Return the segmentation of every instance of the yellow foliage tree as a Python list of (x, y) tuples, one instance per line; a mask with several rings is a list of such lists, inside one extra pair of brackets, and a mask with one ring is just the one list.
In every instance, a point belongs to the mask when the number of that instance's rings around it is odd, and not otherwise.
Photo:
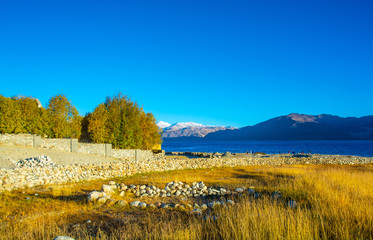
[(58, 95), (51, 98), (49, 101), (47, 109), (48, 115), (50, 119), (50, 125), (51, 133), (52, 137), (61, 138), (79, 138), (81, 134), (81, 122), (82, 118), (79, 115), (76, 109), (64, 95)]

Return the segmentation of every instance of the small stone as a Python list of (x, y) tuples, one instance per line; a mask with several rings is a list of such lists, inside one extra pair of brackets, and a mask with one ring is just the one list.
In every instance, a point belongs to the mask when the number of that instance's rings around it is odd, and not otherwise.
[(117, 184), (113, 181), (109, 181), (109, 183), (107, 184), (111, 185), (115, 185)]
[(227, 200), (227, 204), (232, 205), (234, 205), (236, 203), (232, 200)]
[(163, 203), (162, 202), (161, 208), (164, 208), (165, 209), (169, 207), (169, 204)]
[(54, 240), (76, 240), (68, 236), (58, 236), (53, 239)]
[(114, 193), (116, 189), (116, 185), (105, 185), (105, 183), (102, 187), (101, 191), (106, 193), (109, 194), (109, 195)]
[(154, 204), (152, 203), (148, 205), (149, 208), (153, 208), (153, 209), (158, 207)]
[(88, 224), (92, 222), (91, 220), (87, 220), (86, 223)]
[(102, 196), (104, 197), (100, 197), (97, 201), (97, 202), (102, 204), (107, 202), (108, 198), (107, 196)]
[(95, 201), (102, 196), (102, 193), (101, 193), (97, 191), (93, 191), (87, 196), (87, 200), (88, 202)]
[(128, 202), (123, 200), (121, 200), (117, 202), (117, 205), (121, 207), (127, 206), (128, 204)]
[(240, 193), (241, 193), (245, 190), (242, 188), (236, 188), (235, 192)]
[(198, 215), (202, 215), (202, 210), (199, 208), (195, 208), (197, 209), (192, 209), (194, 210), (190, 211), (190, 213)]
[(140, 201), (134, 201), (129, 204), (134, 207), (138, 207), (138, 206), (140, 203)]
[(200, 207), (201, 210), (205, 210), (209, 207), (205, 204), (202, 204)]
[(146, 208), (147, 204), (143, 202), (140, 202), (138, 205), (138, 207), (142, 208)]

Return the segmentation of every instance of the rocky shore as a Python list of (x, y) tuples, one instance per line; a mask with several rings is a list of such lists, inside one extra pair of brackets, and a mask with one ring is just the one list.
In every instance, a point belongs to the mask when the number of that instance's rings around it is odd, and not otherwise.
[(36, 165), (28, 162), (24, 162), (17, 167), (10, 169), (0, 169), (0, 191), (29, 187), (40, 185), (53, 184), (59, 184), (100, 179), (108, 179), (118, 177), (129, 176), (134, 174), (158, 171), (162, 171), (219, 167), (230, 167), (256, 165), (282, 165), (305, 164), (335, 164), (339, 165), (346, 164), (364, 164), (373, 162), (373, 157), (344, 156), (338, 155), (295, 155), (281, 154), (277, 155), (249, 154), (237, 155), (237, 156), (226, 154), (214, 155), (207, 157), (195, 157), (191, 158), (174, 156), (165, 156), (161, 154), (156, 154), (149, 158), (138, 161), (131, 159), (123, 159), (119, 161), (100, 163), (86, 163), (78, 164), (58, 165), (48, 164), (53, 160), (45, 156), (41, 158), (48, 161), (40, 161), (40, 158), (28, 158), (38, 161)]

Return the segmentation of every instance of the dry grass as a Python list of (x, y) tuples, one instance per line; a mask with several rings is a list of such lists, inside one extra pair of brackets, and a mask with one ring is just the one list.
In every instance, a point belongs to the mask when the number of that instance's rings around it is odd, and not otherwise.
[[(151, 183), (161, 187), (169, 181), (181, 181), (185, 182), (204, 181), (207, 185), (224, 186), (231, 188), (239, 186), (255, 186), (255, 190), (262, 193), (262, 197), (258, 199), (243, 197), (234, 200), (238, 203), (234, 207), (215, 209), (207, 213), (215, 219), (191, 215), (184, 211), (172, 210), (144, 210), (92, 204), (87, 204), (85, 200), (87, 192), (100, 188), (105, 181), (86, 182), (62, 186), (55, 186), (0, 194), (0, 239), (51, 239), (59, 235), (67, 235), (80, 239), (373, 239), (373, 165), (348, 166), (306, 165), (298, 166), (255, 166), (247, 167), (188, 170), (138, 175), (116, 180), (128, 184), (136, 184)], [(281, 191), (284, 197), (283, 201), (274, 201), (268, 195), (273, 191)], [(299, 206), (295, 209), (289, 208), (285, 203), (290, 199), (295, 199)], [(127, 194), (124, 199), (133, 200), (132, 194)], [(86, 223), (89, 218), (92, 222)]]

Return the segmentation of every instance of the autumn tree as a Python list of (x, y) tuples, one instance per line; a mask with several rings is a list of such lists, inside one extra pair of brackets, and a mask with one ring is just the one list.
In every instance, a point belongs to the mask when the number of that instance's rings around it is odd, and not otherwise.
[(48, 103), (47, 110), (48, 115), (50, 119), (51, 137), (61, 138), (65, 138), (69, 137), (74, 138), (79, 138), (81, 133), (81, 118), (78, 113), (76, 109), (64, 95), (58, 95), (51, 98)]
[(46, 133), (47, 131), (46, 125), (48, 125), (45, 120), (45, 109), (41, 107), (39, 107), (37, 102), (36, 99), (29, 97), (18, 97), (16, 98), (15, 98), (17, 106), (20, 112), (20, 123), (22, 126), (22, 132), (24, 133), (28, 133), (42, 135)]
[(107, 125), (106, 127), (108, 120), (108, 113), (105, 105), (104, 104), (100, 104), (88, 117), (88, 125), (87, 127), (89, 135), (93, 142), (98, 143), (104, 143), (109, 141), (108, 138), (109, 133), (108, 132)]
[(21, 113), (22, 113), (20, 108), (18, 104), (14, 98), (7, 98), (3, 96), (0, 95), (0, 133), (23, 133), (23, 125)]
[(156, 126), (154, 117), (150, 114), (146, 114), (137, 104), (131, 101), (128, 97), (119, 94), (111, 98), (107, 96), (105, 103), (98, 106), (96, 108), (90, 115), (88, 119), (88, 132), (93, 142), (100, 143), (111, 143), (114, 147), (119, 148), (146, 149), (150, 149), (155, 145), (161, 143), (161, 136), (158, 127)]

